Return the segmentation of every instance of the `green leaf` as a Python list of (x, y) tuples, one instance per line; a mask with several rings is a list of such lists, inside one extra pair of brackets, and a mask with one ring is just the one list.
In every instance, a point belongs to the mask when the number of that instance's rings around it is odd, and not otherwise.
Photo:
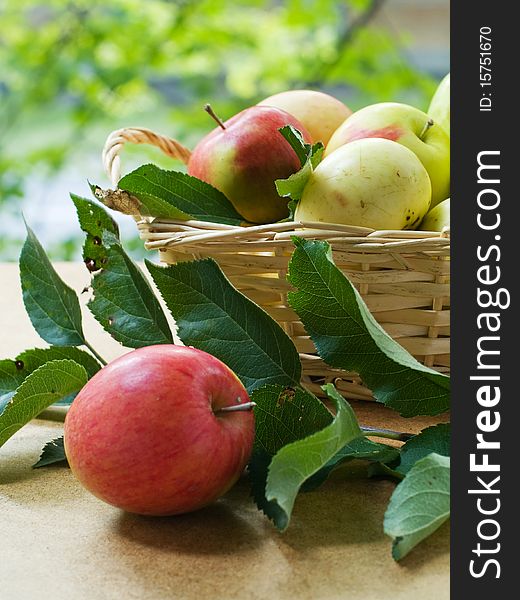
[(308, 160), (302, 168), (285, 179), (279, 179), (275, 181), (276, 188), (279, 196), (283, 197), (287, 197), (294, 201), (298, 201), (302, 198), (303, 191), (313, 171), (310, 160)]
[(89, 270), (93, 271), (101, 268), (106, 260), (107, 256), (107, 251), (102, 242), (104, 232), (108, 231), (119, 239), (119, 229), (117, 224), (114, 220), (102, 206), (97, 203), (73, 194), (69, 194), (75, 206), (80, 226), (83, 232), (87, 233), (83, 248), (83, 259), (89, 266)]
[(209, 184), (194, 177), (181, 172), (163, 170), (152, 164), (148, 164), (140, 167), (122, 178), (118, 184), (119, 189), (125, 190), (141, 201), (140, 214), (158, 217), (185, 220), (191, 219), (235, 225), (241, 225), (245, 219), (238, 213), (224, 194)]
[[(5, 359), (0, 362), (0, 413), (7, 404), (16, 390), (26, 377), (39, 367), (49, 361), (63, 359), (70, 359), (86, 368), (89, 378), (93, 376), (101, 367), (97, 360), (86, 352), (75, 347), (58, 347), (54, 346), (46, 349), (37, 348), (25, 351), (20, 354), (14, 359)], [(72, 400), (73, 396), (69, 396), (60, 401), (60, 404), (66, 403), (69, 404)]]
[(79, 301), (75, 291), (65, 284), (54, 269), (41, 245), (32, 230), (27, 225), (27, 237), (22, 250), (19, 263), (24, 305), (31, 321), (38, 334), (48, 343), (58, 346), (75, 346), (84, 344), (85, 340), (82, 328), (82, 319)]
[(301, 198), (306, 184), (314, 169), (320, 163), (324, 149), (323, 143), (318, 142), (313, 145), (305, 143), (300, 132), (292, 126), (288, 125), (281, 128), (279, 130), (297, 154), (301, 164), (301, 169), (285, 179), (279, 179), (275, 181), (278, 194), (282, 197), (289, 197), (293, 202), (289, 203), (292, 216), (297, 203)]
[(343, 447), (328, 463), (309, 479), (305, 483), (302, 487), (302, 491), (310, 491), (318, 487), (327, 479), (331, 472), (341, 464), (347, 461), (354, 460), (364, 460), (383, 464), (393, 462), (399, 458), (399, 449), (388, 445), (372, 441), (364, 437), (357, 437)]
[(386, 534), (393, 538), (393, 545), (392, 554), (395, 560), (399, 560), (408, 554), (416, 545), (435, 531), (444, 522), (450, 517), (450, 458), (432, 453), (417, 462), (410, 470), (405, 478), (395, 489), (390, 500), (384, 519), (384, 529)]
[(72, 393), (77, 392), (84, 386), (88, 379), (88, 375), (84, 367), (71, 360), (55, 360), (42, 365), (30, 374), (21, 384), (0, 415), (0, 447), (4, 444), (10, 437), (47, 407), (64, 397)]
[(429, 427), (425, 429), (405, 443), (401, 448), (400, 459), (400, 464), (395, 468), (399, 472), (405, 474), (411, 469), (416, 462), (431, 453), (435, 453), (444, 456), (450, 456), (451, 442), (451, 430), (449, 422)]
[(303, 167), (307, 161), (312, 148), (311, 144), (306, 143), (301, 132), (292, 125), (285, 125), (278, 130), (291, 146), (297, 155), (300, 162), (301, 167)]
[(276, 524), (285, 524), (286, 517), (284, 512), (275, 501), (268, 501), (265, 496), (268, 468), (272, 457), (285, 445), (306, 437), (326, 427), (332, 421), (333, 416), (321, 401), (312, 394), (300, 388), (285, 387), (281, 385), (269, 385), (255, 389), (251, 395), (251, 400), (255, 402), (255, 447), (248, 468), (252, 495), (258, 507)]
[(369, 478), (376, 477), (387, 479), (394, 481), (396, 480), (401, 481), (405, 476), (394, 469), (389, 465), (385, 463), (378, 462), (374, 462), (369, 465), (368, 469), (367, 474)]
[(332, 422), (319, 432), (313, 434), (306, 438), (284, 446), (273, 458), (269, 467), (266, 486), (265, 497), (268, 502), (275, 501), (282, 512), (275, 524), (280, 530), (285, 530), (288, 526), (297, 493), (304, 482), (326, 465), (344, 446), (362, 434), (355, 415), (352, 409), (335, 389), (332, 384), (327, 384), (324, 388), (336, 407), (336, 414)]
[(173, 338), (164, 312), (150, 284), (141, 271), (127, 255), (115, 237), (111, 234), (104, 232), (103, 243), (107, 251), (106, 262), (102, 270), (95, 274), (92, 281), (93, 297), (87, 305), (94, 316), (110, 335), (125, 346), (135, 348), (164, 343), (173, 343)]
[(286, 515), (284, 511), (275, 500), (267, 501), (265, 494), (269, 466), (272, 459), (271, 455), (261, 448), (255, 446), (248, 467), (248, 472), (251, 485), (251, 494), (256, 505), (279, 529), (283, 529), (287, 521)]
[(37, 462), (33, 466), (33, 468), (39, 468), (58, 463), (66, 462), (67, 460), (65, 453), (63, 436), (52, 440), (46, 443)]
[(179, 263), (165, 268), (146, 261), (146, 265), (175, 320), (178, 327), (178, 334), (183, 343), (203, 350), (219, 358), (235, 372), (249, 392), (264, 385), (278, 383), (285, 386), (298, 387), (301, 375), (301, 366), (298, 354), (291, 340), (277, 323), (259, 307), (235, 289), (222, 272), (216, 262), (210, 259)]
[(270, 456), (274, 456), (285, 445), (304, 438), (329, 425), (333, 419), (332, 415), (322, 402), (312, 394), (300, 388), (285, 387), (281, 385), (267, 385), (252, 391), (251, 400), (256, 403), (255, 412), (255, 447), (264, 451)]
[(289, 303), (299, 316), (323, 360), (332, 366), (359, 373), (363, 381), (372, 391), (377, 400), (398, 411), (404, 416), (433, 415), (446, 411), (449, 407), (450, 378), (422, 365), (384, 331), (371, 314), (362, 298), (347, 278), (335, 265), (332, 259), (330, 245), (325, 242), (293, 238), (296, 248), (290, 261), (288, 279), (298, 290), (289, 294)]

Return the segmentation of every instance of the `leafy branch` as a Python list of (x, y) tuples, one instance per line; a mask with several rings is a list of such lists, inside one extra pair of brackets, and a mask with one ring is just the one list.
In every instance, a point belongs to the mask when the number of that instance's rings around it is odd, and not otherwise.
[[(415, 436), (360, 426), (352, 408), (331, 384), (324, 387), (333, 406), (333, 413), (301, 383), (301, 362), (292, 340), (266, 312), (233, 287), (214, 260), (205, 259), (163, 267), (147, 262), (146, 266), (176, 324), (181, 341), (210, 353), (228, 365), (244, 383), (255, 403), (256, 431), (255, 446), (248, 469), (255, 504), (282, 530), (287, 528), (299, 492), (311, 490), (324, 483), (332, 471), (348, 460), (363, 460), (372, 465), (372, 471), (399, 480), (385, 518), (385, 530), (394, 540), (394, 558), (399, 559), (447, 519), (446, 501), (449, 472), (449, 425), (432, 426)], [(327, 243), (296, 239), (288, 276), (295, 287), (289, 299), (314, 341), (320, 355), (330, 365), (357, 370), (374, 391), (376, 398), (407, 416), (438, 413), (448, 408), (449, 379), (419, 364), (378, 326), (349, 280), (335, 266)], [(83, 332), (80, 304), (76, 293), (60, 279), (30, 228), (19, 260), (25, 306), (36, 330), (52, 347), (26, 351), (13, 360), (0, 361), (0, 445), (27, 422), (58, 401), (67, 404), (101, 366), (98, 353), (88, 344)], [(165, 312), (145, 275), (127, 255), (119, 240), (117, 227), (104, 208), (84, 198), (72, 196), (85, 235), (84, 261), (92, 273), (90, 311), (113, 338), (129, 347), (172, 343), (173, 338)], [(36, 468), (66, 460), (61, 439), (46, 444)], [(140, 181), (142, 199), (152, 195), (159, 204), (172, 196), (153, 181)], [(400, 449), (368, 439), (375, 436), (406, 442)], [(429, 494), (431, 473), (435, 474), (437, 500)], [(312, 149), (303, 147), (302, 162), (312, 160)], [(84, 345), (94, 356), (76, 347)]]

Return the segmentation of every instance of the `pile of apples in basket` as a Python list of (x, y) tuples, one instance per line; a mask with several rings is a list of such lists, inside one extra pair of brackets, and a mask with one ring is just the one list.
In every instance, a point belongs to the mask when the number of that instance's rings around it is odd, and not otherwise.
[(278, 221), (289, 216), (287, 203), (272, 182), (287, 179), (301, 168), (300, 160), (279, 131), (283, 126), (291, 126), (300, 132), (305, 143), (319, 145), (319, 162), (306, 181), (294, 213), (295, 220), (353, 225), (382, 230), (420, 229), (424, 231), (441, 231), (449, 226), (450, 164), (450, 79), (448, 74), (440, 84), (432, 99), (427, 113), (409, 105), (391, 102), (369, 105), (353, 113), (346, 105), (330, 95), (318, 91), (294, 90), (274, 95), (222, 122), (210, 107), (206, 107), (218, 123), (217, 127), (198, 143), (189, 160), (188, 173), (211, 184), (226, 195), (239, 213), (250, 222), (259, 224)]

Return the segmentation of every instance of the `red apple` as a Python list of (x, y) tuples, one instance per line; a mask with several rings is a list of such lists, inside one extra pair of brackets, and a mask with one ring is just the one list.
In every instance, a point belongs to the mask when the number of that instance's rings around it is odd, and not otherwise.
[(199, 142), (192, 154), (188, 164), (188, 173), (209, 183), (224, 193), (242, 216), (249, 221), (255, 223), (264, 223), (275, 222), (288, 216), (287, 199), (279, 197), (275, 185), (275, 180), (288, 177), (300, 169), (300, 161), (294, 151), (278, 130), (285, 125), (292, 125), (300, 131), (308, 143), (311, 139), (304, 127), (296, 118), (283, 110), (274, 107), (260, 106), (253, 106), (241, 112), (216, 128)]
[[(75, 399), (66, 418), (64, 440), (66, 455), (73, 473), (88, 490), (104, 501), (130, 512), (152, 515), (169, 515), (193, 511), (215, 501), (237, 481), (249, 458), (254, 440), (254, 417), (246, 390), (235, 374), (222, 362), (208, 353), (189, 347), (169, 345), (156, 345), (135, 350), (115, 360), (101, 370), (88, 382)], [(245, 406), (246, 410), (235, 410), (239, 406)]]

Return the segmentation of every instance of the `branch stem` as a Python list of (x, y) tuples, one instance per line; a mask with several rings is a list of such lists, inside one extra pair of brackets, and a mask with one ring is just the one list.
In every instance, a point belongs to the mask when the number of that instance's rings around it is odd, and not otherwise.
[(371, 436), (384, 438), (396, 440), (401, 441), (407, 441), (415, 435), (407, 433), (384, 429), (380, 429), (366, 426), (361, 426), (361, 430), (362, 430), (365, 436)]
[(64, 422), (69, 406), (56, 406), (45, 409), (37, 415), (37, 419), (52, 421), (57, 422)]
[(84, 344), (93, 355), (103, 366), (107, 366), (107, 363), (97, 352), (90, 344), (88, 341), (85, 341)]

